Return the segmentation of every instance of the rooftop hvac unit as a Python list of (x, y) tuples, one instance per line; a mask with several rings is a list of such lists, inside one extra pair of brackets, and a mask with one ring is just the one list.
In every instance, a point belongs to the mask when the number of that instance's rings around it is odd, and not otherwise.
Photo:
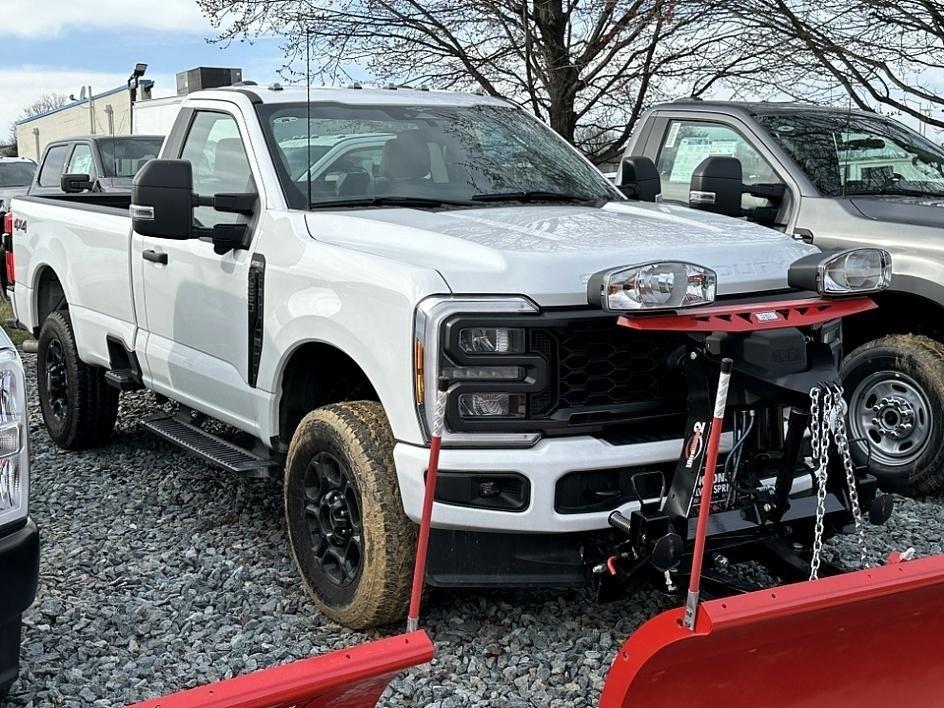
[(229, 86), (242, 81), (242, 69), (234, 68), (198, 67), (180, 72), (176, 75), (178, 95), (185, 95), (199, 90)]

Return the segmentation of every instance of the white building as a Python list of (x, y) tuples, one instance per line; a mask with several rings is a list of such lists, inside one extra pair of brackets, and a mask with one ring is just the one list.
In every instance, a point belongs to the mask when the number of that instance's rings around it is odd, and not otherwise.
[[(16, 141), (19, 155), (31, 158), (39, 162), (44, 148), (51, 141), (81, 135), (95, 134), (114, 135), (130, 134), (132, 127), (131, 93), (127, 87), (123, 86), (72, 102), (58, 109), (20, 120), (15, 123)], [(138, 89), (138, 103), (150, 100), (153, 81), (141, 79)]]

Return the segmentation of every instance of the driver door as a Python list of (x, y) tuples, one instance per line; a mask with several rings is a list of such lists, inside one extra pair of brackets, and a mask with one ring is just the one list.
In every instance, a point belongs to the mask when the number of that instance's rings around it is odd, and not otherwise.
[[(158, 392), (248, 431), (257, 429), (248, 379), (248, 286), (251, 250), (238, 248), (221, 255), (215, 252), (213, 244), (202, 239), (175, 240), (133, 235), (133, 268), (140, 268), (144, 309), (143, 317), (145, 366), (150, 386)], [(256, 193), (256, 184), (236, 117), (225, 111), (195, 109), (178, 157), (190, 161), (193, 168), (193, 190), (201, 198), (223, 193)], [(253, 217), (217, 212), (213, 207), (200, 206), (193, 209), (194, 226), (207, 229), (219, 224), (252, 223)]]

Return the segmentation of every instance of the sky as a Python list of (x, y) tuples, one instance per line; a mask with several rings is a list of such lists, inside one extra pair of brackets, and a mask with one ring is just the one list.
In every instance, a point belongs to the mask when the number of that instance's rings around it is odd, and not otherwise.
[(279, 79), (277, 73), (283, 62), (278, 38), (265, 38), (252, 43), (234, 43), (227, 47), (206, 41), (215, 37), (214, 31), (192, 0), (0, 0), (0, 16), (4, 17), (0, 55), (0, 135), (7, 136), (7, 127), (20, 116), (24, 108), (45, 93), (53, 92), (78, 95), (83, 85), (91, 85), (95, 94), (124, 85), (136, 62), (148, 63), (146, 78), (155, 80), (154, 97), (176, 93), (176, 72), (198, 66), (220, 66), (243, 68), (243, 78), (265, 85)]

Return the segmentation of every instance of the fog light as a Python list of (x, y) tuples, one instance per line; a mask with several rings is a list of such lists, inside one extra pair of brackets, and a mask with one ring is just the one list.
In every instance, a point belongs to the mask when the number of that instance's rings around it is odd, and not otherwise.
[(479, 485), (479, 496), (483, 498), (490, 498), (498, 496), (501, 492), (501, 486), (497, 481), (483, 481)]
[(526, 398), (524, 394), (495, 393), (469, 393), (459, 395), (458, 405), (460, 415), (465, 418), (486, 417), (524, 417), (526, 410)]
[(824, 296), (838, 296), (874, 293), (884, 290), (890, 285), (892, 274), (892, 266), (891, 257), (886, 250), (872, 248), (859, 248), (836, 253), (815, 254), (799, 259), (790, 266), (788, 278), (789, 285), (794, 288), (815, 291)]

